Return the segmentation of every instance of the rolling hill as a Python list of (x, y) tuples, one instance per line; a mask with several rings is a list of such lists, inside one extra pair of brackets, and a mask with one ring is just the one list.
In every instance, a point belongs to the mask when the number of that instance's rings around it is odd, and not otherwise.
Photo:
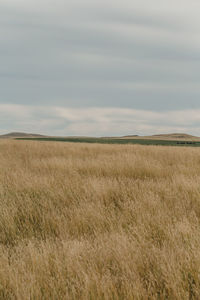
[(142, 139), (163, 140), (167, 140), (188, 141), (200, 141), (200, 137), (195, 136), (183, 133), (172, 133), (168, 134), (159, 134), (148, 136), (137, 136), (133, 135), (125, 136), (121, 137), (124, 139)]
[(18, 132), (12, 132), (7, 134), (1, 135), (0, 134), (0, 138), (33, 138), (46, 137), (46, 136), (39, 134), (28, 133)]

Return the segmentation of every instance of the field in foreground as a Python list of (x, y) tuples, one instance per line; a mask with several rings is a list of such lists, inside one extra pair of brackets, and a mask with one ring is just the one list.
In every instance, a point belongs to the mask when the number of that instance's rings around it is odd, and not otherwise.
[(111, 145), (79, 144), (26, 141), (13, 141), (1, 140), (0, 146), (0, 299), (82, 299), (86, 300), (107, 299), (200, 299), (200, 149), (171, 147), (131, 145)]

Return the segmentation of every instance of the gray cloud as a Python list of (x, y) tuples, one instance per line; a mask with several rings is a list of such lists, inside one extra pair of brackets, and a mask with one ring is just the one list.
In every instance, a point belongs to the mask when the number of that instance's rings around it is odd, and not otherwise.
[[(87, 108), (89, 112), (92, 107), (126, 109), (157, 112), (174, 111), (180, 112), (184, 110), (199, 109), (200, 89), (199, 85), (200, 75), (199, 71), (200, 63), (199, 19), (198, 14), (200, 4), (197, 0), (187, 1), (172, 0), (166, 1), (152, 0), (150, 5), (145, 0), (128, 1), (106, 1), (76, 0), (72, 1), (56, 0), (2, 0), (0, 4), (0, 109), (6, 105), (10, 107), (32, 107), (45, 107), (49, 115), (52, 107), (74, 108), (74, 114), (80, 108)], [(40, 119), (40, 131), (44, 127), (47, 131), (54, 128), (59, 133), (67, 120), (61, 118), (54, 120), (53, 116), (47, 118), (43, 116), (47, 123), (39, 117), (39, 109), (31, 116), (32, 122)], [(6, 114), (4, 109), (1, 114), (4, 121), (1, 128), (9, 129), (18, 126), (14, 121), (6, 121)], [(28, 122), (24, 115), (20, 129), (26, 129)], [(77, 120), (77, 125), (73, 122), (68, 128), (73, 134), (73, 128), (80, 125)], [(107, 135), (114, 130), (109, 125), (107, 129)], [(181, 129), (191, 130), (190, 125), (185, 128), (183, 123)], [(139, 126), (147, 125), (144, 118)], [(165, 126), (172, 123), (166, 119)], [(193, 126), (198, 128), (198, 119)], [(155, 132), (156, 122), (151, 129)], [(161, 119), (159, 125), (164, 124)], [(87, 129), (91, 126), (89, 121)], [(104, 129), (102, 133), (106, 134)]]
[(114, 135), (112, 136), (131, 134), (147, 135), (153, 133), (173, 132), (176, 131), (181, 132), (186, 130), (190, 133), (194, 134), (198, 134), (200, 128), (199, 124), (200, 120), (200, 110), (184, 110), (159, 112), (157, 111), (143, 110), (126, 108), (106, 107), (102, 108), (98, 107), (82, 108), (76, 108), (57, 106), (40, 106), (12, 105), (0, 104), (0, 133), (5, 133), (7, 129), (12, 130), (13, 126), (15, 126), (15, 130), (22, 131), (25, 127), (27, 132), (33, 131), (38, 132), (51, 135), (90, 135), (95, 136)]

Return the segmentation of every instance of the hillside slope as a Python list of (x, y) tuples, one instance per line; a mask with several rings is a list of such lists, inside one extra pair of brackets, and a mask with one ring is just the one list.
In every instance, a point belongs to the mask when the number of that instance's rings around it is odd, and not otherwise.
[(0, 138), (27, 138), (42, 137), (46, 137), (43, 135), (30, 133), (18, 132), (12, 132), (7, 134), (1, 135), (0, 134)]
[(134, 135), (124, 136), (121, 138), (126, 139), (144, 139), (165, 140), (172, 140), (189, 141), (200, 141), (200, 137), (195, 136), (183, 133), (172, 133), (168, 134), (159, 134), (148, 136), (138, 136)]

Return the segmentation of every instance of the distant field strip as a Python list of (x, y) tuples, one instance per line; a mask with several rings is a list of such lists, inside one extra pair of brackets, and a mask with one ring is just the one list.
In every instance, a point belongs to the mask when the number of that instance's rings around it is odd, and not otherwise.
[(63, 142), (84, 143), (90, 143), (111, 144), (131, 144), (150, 145), (154, 145), (173, 146), (185, 146), (200, 147), (200, 141), (189, 141), (173, 140), (143, 139), (128, 139), (122, 138), (124, 139), (116, 138), (59, 138), (55, 137), (57, 138), (18, 138), (15, 140), (25, 140), (46, 141)]

